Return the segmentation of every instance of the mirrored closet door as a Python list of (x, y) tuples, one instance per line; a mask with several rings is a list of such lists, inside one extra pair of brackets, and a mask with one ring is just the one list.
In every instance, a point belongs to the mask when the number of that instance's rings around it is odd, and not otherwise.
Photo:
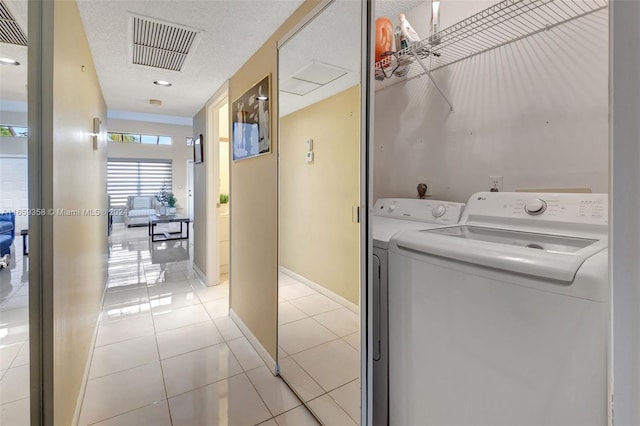
[(360, 335), (361, 234), (354, 208), (360, 204), (361, 194), (361, 42), (362, 2), (350, 0), (337, 0), (330, 2), (288, 39), (281, 41), (279, 49), (279, 273), (278, 292), (279, 296), (278, 359), (280, 374), (323, 424), (360, 425), (360, 372), (361, 366)]

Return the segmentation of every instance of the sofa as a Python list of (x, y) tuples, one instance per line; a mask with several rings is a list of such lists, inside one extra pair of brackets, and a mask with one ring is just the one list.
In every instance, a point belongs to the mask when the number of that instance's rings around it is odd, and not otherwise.
[(10, 254), (10, 248), (13, 243), (15, 236), (15, 213), (11, 212), (0, 214), (0, 256), (4, 256)]
[(149, 222), (149, 216), (157, 214), (158, 203), (155, 196), (144, 196), (128, 196), (124, 214), (124, 224), (128, 227), (139, 225), (147, 225)]

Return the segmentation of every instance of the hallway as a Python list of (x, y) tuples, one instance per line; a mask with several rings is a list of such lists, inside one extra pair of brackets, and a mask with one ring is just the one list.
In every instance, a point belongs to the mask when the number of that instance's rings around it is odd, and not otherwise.
[(80, 418), (80, 425), (207, 425), (312, 424), (316, 422), (286, 385), (278, 378), (273, 376), (260, 357), (228, 315), (229, 305), (228, 281), (216, 287), (205, 287), (193, 272), (191, 257), (193, 245), (185, 240), (153, 244), (151, 251), (146, 227), (132, 228), (116, 227), (111, 238), (111, 256), (109, 260), (109, 279)]
[[(182, 240), (155, 244), (150, 248), (146, 227), (131, 228), (115, 225), (110, 243), (109, 278), (81, 410), (79, 425), (155, 425), (318, 425), (316, 421), (282, 380), (273, 375), (228, 314), (229, 300), (228, 281), (216, 287), (205, 287), (192, 270), (193, 241)], [(26, 319), (26, 292), (29, 284), (23, 281), (22, 259), (17, 258), (13, 269), (2, 271), (3, 287), (12, 291), (4, 298), (0, 315), (4, 324), (1, 345), (2, 367), (0, 385), (0, 423), (4, 426), (28, 426), (28, 323)]]

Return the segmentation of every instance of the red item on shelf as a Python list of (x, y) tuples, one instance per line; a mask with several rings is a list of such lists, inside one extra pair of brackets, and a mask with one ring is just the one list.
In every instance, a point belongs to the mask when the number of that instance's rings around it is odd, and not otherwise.
[(385, 52), (390, 52), (394, 50), (393, 44), (395, 35), (392, 22), (387, 17), (381, 17), (376, 19), (375, 46), (375, 60), (377, 63)]

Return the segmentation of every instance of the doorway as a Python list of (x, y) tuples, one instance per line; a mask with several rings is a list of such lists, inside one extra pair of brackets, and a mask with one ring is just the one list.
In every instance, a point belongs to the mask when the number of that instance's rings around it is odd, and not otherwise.
[(212, 286), (228, 282), (230, 233), (229, 230), (230, 181), (229, 166), (229, 123), (228, 90), (226, 83), (211, 99), (207, 105), (207, 135), (205, 139), (205, 163), (208, 164), (206, 169), (207, 237), (207, 284)]

